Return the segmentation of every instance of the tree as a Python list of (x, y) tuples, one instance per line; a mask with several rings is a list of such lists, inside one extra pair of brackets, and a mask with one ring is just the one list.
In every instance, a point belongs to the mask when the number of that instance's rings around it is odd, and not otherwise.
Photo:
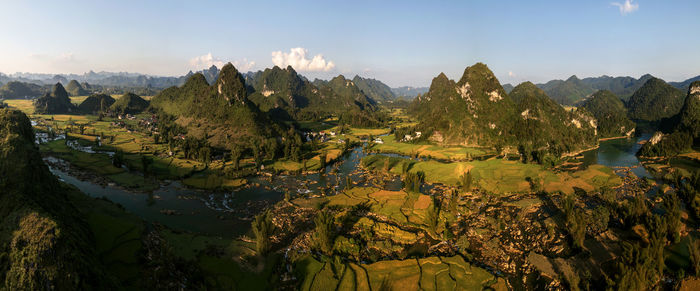
[(333, 214), (328, 210), (321, 210), (317, 215), (314, 220), (315, 226), (315, 237), (317, 245), (323, 253), (329, 255), (331, 254), (334, 242), (334, 227), (335, 219)]
[(324, 172), (326, 167), (326, 162), (327, 154), (324, 152), (319, 155), (320, 169), (321, 172)]
[(112, 163), (115, 167), (120, 168), (121, 168), (124, 162), (124, 154), (122, 150), (117, 150), (113, 156), (112, 159)]
[(665, 217), (666, 223), (668, 229), (668, 233), (669, 239), (675, 243), (680, 242), (680, 229), (682, 224), (681, 220), (680, 199), (675, 194), (671, 193), (665, 197), (664, 201), (662, 206), (666, 213)]
[(436, 197), (433, 197), (433, 205), (427, 209), (426, 216), (426, 224), (431, 231), (436, 232), (437, 226), (439, 222), (439, 218), (441, 205), (441, 201)]
[(236, 144), (234, 144), (231, 149), (231, 159), (233, 163), (233, 166), (235, 170), (239, 170), (240, 164), (240, 160), (242, 156), (242, 151), (240, 147)]
[(463, 191), (469, 191), (471, 190), (472, 182), (472, 176), (471, 171), (469, 171), (466, 173), (461, 175), (460, 178), (460, 184), (462, 188)]
[(152, 165), (154, 161), (152, 157), (149, 157), (145, 155), (142, 155), (141, 158), (142, 167), (144, 176), (144, 178), (146, 177), (150, 174), (151, 170), (151, 165)]
[(350, 176), (346, 176), (346, 185), (345, 190), (349, 190), (352, 189), (354, 185), (352, 179), (351, 180)]
[(692, 237), (690, 237), (690, 241), (688, 244), (688, 248), (689, 256), (691, 263), (691, 267), (696, 277), (700, 277), (700, 245), (698, 241)]
[(263, 154), (261, 149), (257, 144), (253, 143), (251, 147), (252, 147), (254, 161), (256, 166), (256, 169), (260, 169), (261, 164), (262, 166)]
[(587, 217), (582, 209), (575, 209), (567, 218), (567, 227), (572, 238), (573, 246), (577, 248), (582, 249), (585, 238), (587, 226)]
[(604, 205), (599, 205), (594, 209), (593, 214), (589, 228), (591, 230), (592, 234), (596, 235), (603, 232), (607, 230), (609, 221), (610, 213), (607, 207), (603, 206)]
[(425, 177), (425, 176), (424, 172), (420, 171), (418, 172), (407, 172), (404, 176), (402, 183), (403, 184), (403, 188), (407, 191), (413, 192), (420, 193), (420, 189)]
[(210, 147), (206, 146), (199, 149), (199, 156), (200, 160), (208, 166), (208, 165), (211, 161), (211, 151)]
[(261, 255), (265, 255), (269, 251), (270, 247), (270, 236), (272, 235), (274, 228), (272, 221), (272, 215), (270, 211), (266, 211), (256, 216), (252, 223), (252, 229), (256, 239), (256, 248), (257, 252)]

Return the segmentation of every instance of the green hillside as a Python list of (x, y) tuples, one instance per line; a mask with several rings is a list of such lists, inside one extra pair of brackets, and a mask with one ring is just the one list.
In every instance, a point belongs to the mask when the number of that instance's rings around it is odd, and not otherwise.
[(627, 103), (627, 107), (629, 111), (629, 115), (631, 119), (647, 121), (658, 121), (662, 119), (671, 117), (677, 114), (683, 105), (684, 96), (683, 92), (677, 89), (658, 78), (650, 79), (632, 95)]
[(40, 114), (67, 114), (76, 112), (77, 110), (71, 101), (67, 92), (61, 84), (57, 83), (52, 87), (51, 93), (47, 93), (43, 96), (35, 100), (34, 101), (35, 113)]
[(19, 111), (0, 108), (0, 190), (0, 219), (0, 281), (5, 290), (80, 290), (113, 289), (112, 281), (105, 275), (101, 265), (96, 258), (94, 245), (95, 241), (80, 213), (68, 200), (66, 186), (61, 185), (43, 162), (37, 148), (34, 144), (34, 135), (28, 117)]
[(3, 85), (0, 89), (0, 99), (21, 99), (32, 98), (40, 96), (42, 91), (41, 86), (35, 84), (15, 81), (11, 81)]
[(66, 86), (65, 88), (69, 95), (72, 96), (81, 96), (88, 95), (89, 91), (85, 89), (82, 85), (75, 80), (71, 80)]
[(621, 100), (611, 92), (606, 90), (602, 90), (593, 94), (593, 96), (585, 101), (584, 102), (581, 107), (591, 113), (597, 121), (597, 125), (598, 133), (602, 138), (622, 136), (631, 134), (635, 127), (635, 123), (628, 119), (626, 110)]
[(396, 97), (389, 86), (378, 80), (369, 78), (363, 78), (356, 75), (352, 80), (359, 89), (365, 94), (369, 97), (378, 102), (387, 102), (392, 100), (396, 98)]
[(140, 113), (147, 109), (149, 105), (148, 101), (135, 94), (129, 92), (123, 95), (111, 105), (110, 109), (113, 113), (120, 114), (135, 114)]
[(108, 95), (104, 94), (93, 94), (87, 98), (78, 106), (78, 110), (86, 114), (94, 114), (105, 111), (110, 108), (113, 103), (115, 103), (115, 99)]
[(272, 136), (272, 132), (281, 130), (262, 113), (254, 103), (249, 100), (243, 77), (230, 62), (221, 69), (217, 80), (214, 84), (209, 85), (202, 74), (197, 73), (190, 77), (183, 86), (165, 89), (151, 100), (151, 107), (156, 110), (175, 117), (178, 124), (188, 130), (188, 134), (196, 138), (205, 139), (213, 146), (227, 149), (231, 143), (247, 143), (252, 139), (257, 139)]

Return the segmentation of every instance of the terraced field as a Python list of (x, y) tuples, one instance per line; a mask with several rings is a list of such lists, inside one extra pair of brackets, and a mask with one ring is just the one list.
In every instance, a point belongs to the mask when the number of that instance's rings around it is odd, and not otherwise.
[(485, 288), (491, 288), (495, 290), (506, 290), (504, 284), (485, 270), (471, 265), (460, 256), (448, 257), (441, 257), (437, 256), (418, 259), (394, 260), (382, 261), (370, 264), (320, 262), (310, 256), (297, 262), (297, 269), (302, 280), (301, 290), (445, 290), (481, 290)]

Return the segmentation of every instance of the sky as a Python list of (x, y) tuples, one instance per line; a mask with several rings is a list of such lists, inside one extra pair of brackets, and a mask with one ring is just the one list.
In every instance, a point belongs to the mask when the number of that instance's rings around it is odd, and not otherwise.
[(700, 1), (621, 0), (605, 1), (485, 1), (201, 1), (102, 1), (20, 1), (0, 0), (3, 15), (0, 19), (0, 72), (67, 73), (83, 73), (89, 71), (123, 71), (165, 76), (176, 76), (231, 61), (241, 72), (290, 65), (306, 77), (327, 79), (342, 74), (350, 78), (356, 75), (378, 79), (392, 86), (427, 86), (441, 71), (458, 80), (466, 67), (478, 62), (486, 63), (502, 83), (543, 82), (553, 79), (565, 79), (574, 74), (581, 78), (602, 75), (638, 77), (647, 73), (671, 81), (680, 81), (700, 74)]

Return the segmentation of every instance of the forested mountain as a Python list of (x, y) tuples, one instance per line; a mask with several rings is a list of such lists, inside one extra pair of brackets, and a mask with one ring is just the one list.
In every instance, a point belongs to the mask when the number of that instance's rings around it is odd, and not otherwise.
[(261, 110), (268, 112), (275, 118), (285, 120), (315, 120), (326, 117), (331, 114), (337, 115), (352, 112), (364, 115), (376, 111), (376, 102), (364, 93), (350, 80), (345, 79), (342, 75), (329, 81), (315, 80), (313, 84), (299, 74), (289, 65), (285, 70), (276, 66), (264, 71), (248, 75), (247, 80), (250, 90), (250, 99), (258, 105)]
[(82, 85), (75, 80), (71, 80), (66, 86), (65, 88), (69, 95), (72, 96), (83, 96), (89, 94), (89, 91), (82, 87)]
[(10, 81), (2, 86), (0, 89), (0, 99), (23, 99), (39, 97), (42, 93), (42, 89), (41, 86), (32, 83), (28, 83), (16, 81)]
[(363, 93), (371, 98), (376, 101), (381, 103), (390, 101), (396, 98), (396, 97), (389, 86), (378, 80), (369, 78), (363, 78), (356, 75), (352, 80), (355, 84)]
[(583, 99), (587, 96), (596, 91), (593, 88), (582, 81), (577, 76), (573, 75), (565, 81), (561, 80), (553, 80), (543, 84), (538, 84), (537, 86), (545, 91), (545, 93), (558, 103), (564, 105), (573, 105)]
[(230, 62), (221, 69), (217, 81), (210, 86), (202, 73), (193, 74), (183, 86), (167, 88), (151, 99), (151, 107), (164, 113), (175, 117), (178, 124), (187, 129), (188, 135), (201, 139), (206, 139), (212, 147), (229, 148), (231, 144), (239, 143), (244, 144), (256, 140), (272, 136), (272, 132), (278, 132), (282, 129), (274, 123), (252, 102), (248, 98), (248, 93), (242, 76)]
[(433, 79), (429, 92), (417, 98), (408, 110), (417, 116), (421, 127), (435, 131), (433, 139), (447, 143), (501, 147), (505, 146), (518, 147), (524, 155), (541, 160), (543, 152), (559, 155), (589, 147), (597, 142), (592, 116), (578, 111), (567, 112), (564, 108), (552, 101), (545, 92), (528, 81), (514, 88), (511, 93), (513, 100), (505, 92), (492, 72), (481, 62), (467, 68), (461, 79), (456, 83), (442, 74)]
[(37, 148), (34, 144), (34, 135), (29, 119), (19, 111), (7, 109), (0, 109), (0, 178), (0, 226), (0, 282), (5, 290), (102, 290), (116, 289), (111, 279), (106, 275), (102, 265), (97, 258), (95, 248), (95, 239), (82, 215), (68, 199), (69, 187), (61, 184), (45, 165)]
[(700, 145), (700, 80), (689, 84), (688, 94), (685, 98), (683, 106), (680, 111), (676, 116), (663, 120), (669, 123), (669, 133), (656, 132), (652, 138), (645, 143), (639, 151), (638, 154), (642, 156), (672, 156), (689, 150), (693, 145), (697, 146)]
[(558, 155), (584, 148), (588, 148), (598, 143), (594, 118), (584, 110), (572, 110), (568, 111), (551, 99), (546, 93), (531, 82), (524, 82), (515, 87), (509, 95), (517, 105), (519, 117), (516, 122), (514, 130), (522, 151), (530, 152), (545, 148), (548, 152)]
[(635, 126), (634, 122), (628, 119), (626, 109), (620, 99), (614, 94), (607, 90), (600, 90), (595, 93), (589, 98), (584, 101), (581, 107), (591, 113), (597, 121), (597, 125), (598, 135), (603, 138), (630, 135), (634, 132)]
[(633, 119), (647, 121), (658, 121), (662, 119), (671, 117), (677, 114), (683, 105), (684, 96), (683, 92), (677, 89), (658, 78), (651, 78), (640, 88), (632, 95), (627, 103), (630, 118)]
[(693, 82), (700, 81), (700, 75), (695, 77), (687, 79), (687, 80), (679, 82), (667, 82), (671, 85), (680, 90), (684, 92), (688, 91), (688, 90), (690, 86)]
[(509, 94), (510, 94), (510, 93), (514, 88), (514, 86), (512, 84), (508, 83), (509, 84), (504, 84), (503, 87), (505, 91)]
[(108, 95), (104, 94), (93, 94), (87, 98), (78, 106), (78, 110), (83, 113), (88, 114), (95, 114), (106, 111), (111, 105), (115, 103), (115, 99)]
[(42, 114), (66, 114), (75, 112), (76, 110), (75, 106), (72, 104), (67, 92), (61, 84), (62, 83), (57, 83), (52, 87), (51, 93), (47, 93), (40, 98), (34, 100), (35, 113)]
[(396, 97), (413, 98), (414, 98), (420, 94), (424, 94), (429, 91), (429, 87), (421, 87), (401, 86), (403, 87), (391, 88), (391, 89), (393, 93)]
[(464, 74), (458, 82), (451, 80), (443, 73), (434, 78), (429, 91), (415, 100), (411, 107), (411, 111), (424, 126), (434, 128), (441, 136), (436, 138), (447, 143), (452, 143), (472, 145), (492, 145), (501, 144), (510, 139), (514, 122), (515, 110), (515, 105), (505, 92), (494, 75), (485, 64), (478, 63), (465, 69)]
[(679, 123), (676, 129), (678, 131), (687, 132), (693, 136), (697, 144), (697, 139), (700, 138), (700, 81), (695, 81), (689, 85), (688, 95), (685, 99), (684, 104), (679, 114)]
[[(204, 70), (202, 70), (197, 73), (201, 73), (204, 76), (207, 81), (207, 82), (211, 84), (215, 82), (218, 77), (218, 75), (220, 71), (215, 65), (213, 65), (209, 68)], [(191, 71), (190, 71), (183, 77), (188, 78), (195, 74)]]
[(650, 79), (654, 78), (651, 74), (646, 74), (637, 79), (630, 77), (612, 77), (608, 76), (592, 77), (582, 79), (583, 83), (597, 90), (608, 90), (623, 100), (628, 100), (631, 95)]
[[(372, 110), (376, 109), (377, 102), (360, 89), (352, 80), (346, 79), (342, 74), (330, 80), (327, 85), (339, 98), (340, 100), (346, 107), (351, 106), (356, 106), (363, 110), (365, 109)], [(325, 89), (323, 85), (321, 87), (322, 92)]]
[(123, 95), (111, 105), (110, 109), (113, 113), (120, 114), (135, 114), (140, 113), (147, 109), (149, 105), (148, 101), (135, 94), (131, 93), (127, 93)]
[[(623, 100), (626, 101), (649, 80), (654, 78), (651, 74), (646, 74), (637, 79), (629, 76), (619, 77), (604, 76), (596, 77), (589, 77), (579, 80), (575, 75), (565, 81), (559, 80), (553, 80), (543, 84), (536, 84), (541, 88), (551, 97), (560, 104), (567, 105), (572, 105), (580, 102), (594, 91), (603, 90), (608, 90)], [(669, 82), (668, 84), (682, 91), (687, 91), (689, 85), (694, 81), (700, 80), (699, 76), (680, 82)], [(502, 85), (506, 91), (510, 92), (507, 86), (511, 84)]]

